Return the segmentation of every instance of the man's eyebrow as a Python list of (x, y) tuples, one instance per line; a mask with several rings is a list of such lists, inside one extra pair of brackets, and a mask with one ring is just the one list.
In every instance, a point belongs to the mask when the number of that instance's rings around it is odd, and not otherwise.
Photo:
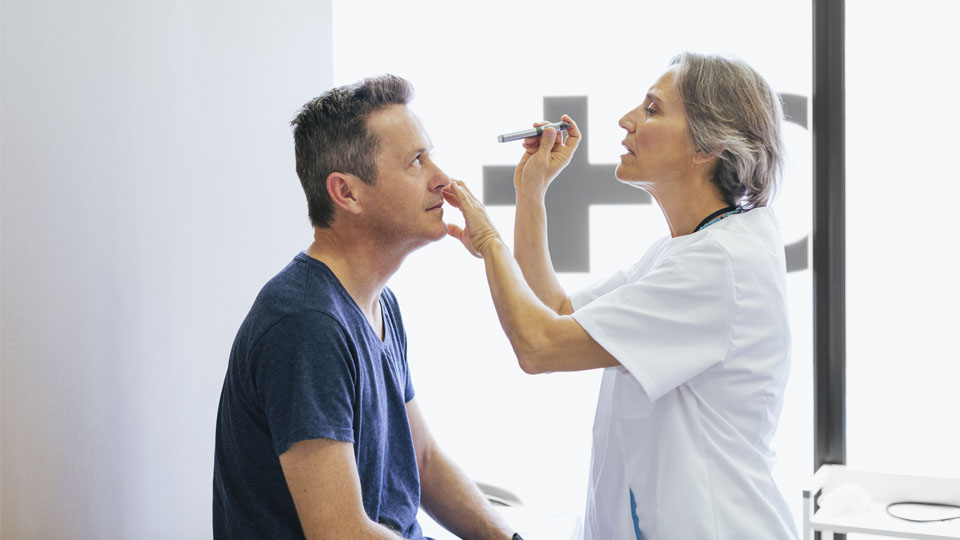
[(649, 100), (654, 101), (658, 104), (662, 103), (662, 100), (651, 90), (646, 93), (646, 98), (651, 99)]
[(413, 158), (422, 154), (429, 150), (425, 147), (420, 147), (418, 148), (412, 149), (408, 151), (404, 154), (404, 159)]
[(433, 151), (433, 146), (431, 141), (427, 141), (426, 146), (421, 147), (416, 149), (413, 153), (414, 153), (414, 155), (426, 153), (429, 153)]

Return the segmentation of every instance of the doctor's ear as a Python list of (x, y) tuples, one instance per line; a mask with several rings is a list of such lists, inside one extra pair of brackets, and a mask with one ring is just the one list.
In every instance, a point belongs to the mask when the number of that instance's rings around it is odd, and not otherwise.
[(334, 206), (339, 208), (351, 214), (358, 215), (361, 210), (361, 206), (359, 194), (359, 185), (364, 182), (354, 175), (348, 173), (332, 172), (326, 179), (326, 188), (328, 195)]
[(718, 150), (706, 151), (696, 151), (692, 162), (696, 165), (700, 165), (707, 164), (717, 159), (722, 152), (722, 149), (716, 149)]

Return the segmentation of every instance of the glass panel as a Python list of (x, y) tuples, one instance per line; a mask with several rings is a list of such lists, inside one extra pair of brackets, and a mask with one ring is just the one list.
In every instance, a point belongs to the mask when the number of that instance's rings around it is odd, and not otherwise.
[[(951, 160), (960, 145), (960, 112), (952, 95), (957, 87), (956, 54), (960, 46), (955, 24), (960, 18), (960, 2), (920, 0), (903, 9), (867, 0), (846, 0), (847, 293), (847, 466), (870, 471), (960, 478), (960, 437), (955, 416), (960, 409), (960, 354), (957, 350), (957, 306), (960, 302), (960, 283), (957, 279), (956, 201), (960, 198), (960, 176)], [(912, 185), (915, 193), (907, 197), (904, 191)], [(850, 535), (851, 540), (873, 537)]]
[[(960, 143), (960, 112), (953, 96), (960, 80), (956, 67), (960, 41), (954, 24), (960, 19), (960, 3), (925, 0), (910, 3), (909, 9), (891, 9), (888, 5), (867, 0), (846, 0), (847, 291), (847, 443), (849, 467), (875, 471), (960, 478), (960, 434), (955, 416), (960, 409), (960, 354), (957, 349), (957, 307), (960, 302), (956, 202), (960, 197), (960, 176), (953, 161)], [(915, 193), (909, 197), (903, 192), (912, 185)]]
[[(780, 458), (774, 474), (800, 521), (801, 489), (812, 470), (812, 412), (811, 283), (807, 239), (811, 231), (811, 145), (806, 123), (811, 84), (811, 13), (809, 4), (739, 0), (734, 2), (555, 2), (545, 5), (498, 1), (467, 4), (436, 1), (389, 3), (334, 1), (334, 83), (344, 84), (372, 74), (390, 72), (409, 78), (418, 90), (413, 106), (433, 139), (437, 160), (451, 176), (465, 180), (488, 201), (499, 197), (498, 186), (513, 194), (510, 173), (523, 151), (518, 144), (497, 144), (495, 135), (524, 128), (553, 108), (572, 114), (587, 134), (579, 155), (597, 182), (613, 182), (612, 165), (618, 162), (623, 132), (616, 124), (623, 113), (637, 106), (673, 56), (685, 50), (731, 54), (751, 62), (782, 94), (788, 94), (793, 119), (784, 129), (790, 157), (783, 190), (776, 204), (787, 244), (794, 244), (788, 278), (795, 361), (775, 446)], [(515, 491), (528, 506), (576, 514), (583, 512), (600, 371), (531, 377), (522, 373), (500, 328), (490, 300), (482, 265), (453, 241), (446, 240), (412, 254), (389, 284), (399, 296), (409, 337), (409, 358), (421, 405), (440, 444), (473, 478)], [(635, 262), (651, 242), (668, 233), (660, 210), (639, 197), (619, 205), (578, 203), (589, 247), (562, 248), (567, 270), (559, 278), (569, 293)], [(489, 211), (504, 238), (512, 240), (513, 206), (489, 205)], [(458, 221), (452, 208), (446, 218)]]

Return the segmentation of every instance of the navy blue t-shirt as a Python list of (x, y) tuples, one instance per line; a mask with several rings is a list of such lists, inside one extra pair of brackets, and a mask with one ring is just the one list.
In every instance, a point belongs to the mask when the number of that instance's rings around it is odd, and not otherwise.
[(363, 505), (370, 519), (397, 531), (410, 540), (423, 538), (416, 516), (420, 497), (420, 484), (411, 432), (404, 405), (415, 397), (406, 359), (406, 339), (396, 299), (388, 288), (380, 296), (385, 335), (382, 341), (333, 273), (321, 262), (300, 252), (291, 263), (265, 285), (240, 328), (233, 345), (221, 396), (217, 421), (213, 490), (213, 526), (215, 539), (304, 539), (304, 535), (278, 457), (297, 441), (320, 438), (352, 442), (361, 484)]

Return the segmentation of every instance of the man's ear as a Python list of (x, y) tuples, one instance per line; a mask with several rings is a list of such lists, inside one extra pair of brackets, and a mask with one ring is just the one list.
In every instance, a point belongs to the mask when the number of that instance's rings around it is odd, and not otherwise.
[(356, 215), (360, 213), (361, 209), (359, 194), (359, 184), (363, 183), (362, 180), (354, 175), (348, 173), (332, 172), (326, 179), (326, 187), (328, 195), (335, 207), (352, 214)]

